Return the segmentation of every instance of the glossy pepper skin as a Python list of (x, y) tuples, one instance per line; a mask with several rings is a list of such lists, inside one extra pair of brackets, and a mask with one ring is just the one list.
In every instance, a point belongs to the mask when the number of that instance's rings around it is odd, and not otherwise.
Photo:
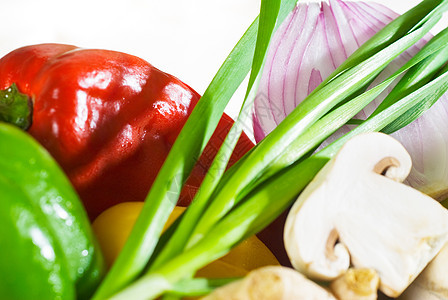
[[(0, 88), (5, 89), (15, 83), (20, 92), (31, 96), (33, 108), (32, 123), (28, 132), (47, 149), (62, 167), (82, 199), (91, 220), (111, 205), (126, 201), (143, 201), (147, 194), (175, 139), (200, 96), (196, 92), (176, 78), (159, 70), (140, 58), (119, 52), (104, 50), (81, 49), (71, 45), (51, 44), (41, 44), (17, 49), (0, 59)], [(202, 180), (218, 148), (233, 122), (229, 117), (224, 115), (213, 137), (196, 165), (181, 194), (179, 205), (188, 205)], [(230, 163), (233, 163), (254, 145), (243, 133)]]
[(88, 299), (99, 283), (105, 270), (104, 260), (90, 226), (89, 221), (82, 204), (65, 175), (47, 151), (25, 132), (13, 126), (0, 122), (0, 232), (0, 298), (12, 300), (21, 299)]

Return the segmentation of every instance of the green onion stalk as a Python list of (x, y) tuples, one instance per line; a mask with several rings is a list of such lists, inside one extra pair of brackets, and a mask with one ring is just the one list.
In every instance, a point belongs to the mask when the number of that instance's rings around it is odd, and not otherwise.
[[(412, 122), (428, 109), (448, 88), (448, 30), (443, 31), (432, 39), (407, 63), (384, 81), (369, 89), (369, 85), (395, 58), (426, 35), (439, 20), (448, 7), (448, 0), (440, 1), (426, 0), (391, 22), (358, 49), (299, 105), (264, 139), (228, 170), (224, 171), (251, 108), (269, 44), (275, 30), (294, 7), (296, 1), (262, 0), (259, 16), (252, 24), (224, 62), (182, 130), (149, 193), (142, 211), (120, 256), (96, 293), (93, 299), (153, 299), (165, 294), (168, 300), (184, 295), (206, 293), (220, 284), (204, 279), (192, 279), (198, 269), (225, 255), (240, 242), (263, 229), (291, 205), (303, 189), (346, 141), (357, 134), (376, 131), (393, 132)], [(249, 71), (251, 71), (245, 99), (240, 114), (226, 139), (192, 203), (182, 216), (162, 235), (161, 231), (176, 203), (182, 186), (194, 164), (194, 157), (200, 156), (229, 100)], [(353, 122), (352, 118), (401, 76), (402, 78), (389, 95), (367, 120)], [(358, 123), (354, 129), (318, 152), (314, 149), (346, 123)]]

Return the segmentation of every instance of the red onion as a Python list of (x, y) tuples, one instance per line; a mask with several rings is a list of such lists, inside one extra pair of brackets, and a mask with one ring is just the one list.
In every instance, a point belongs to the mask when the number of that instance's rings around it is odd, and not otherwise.
[[(305, 3), (300, 2), (279, 28), (271, 43), (254, 107), (254, 135), (257, 142), (261, 140), (279, 124), (298, 104), (351, 54), (363, 43), (398, 15), (383, 5), (370, 2), (344, 2), (340, 0), (331, 0), (319, 2)], [(436, 104), (421, 117), (410, 125), (392, 134), (396, 138), (407, 148), (413, 160), (413, 169), (407, 181), (412, 186), (440, 200), (448, 197), (448, 98), (445, 94)], [(428, 36), (399, 57), (377, 78), (376, 82), (383, 80), (402, 65), (422, 47), (430, 37)], [(364, 119), (371, 113), (392, 88), (392, 87), (358, 114), (357, 118)], [(322, 145), (328, 143), (349, 130), (349, 126), (344, 127)]]

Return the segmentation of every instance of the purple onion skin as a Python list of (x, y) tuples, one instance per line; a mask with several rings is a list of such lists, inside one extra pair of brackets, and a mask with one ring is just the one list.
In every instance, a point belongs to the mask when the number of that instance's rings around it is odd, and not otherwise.
[[(370, 2), (346, 2), (339, 0), (330, 0), (319, 3), (299, 3), (278, 29), (271, 44), (254, 106), (253, 124), (255, 141), (259, 142), (279, 124), (298, 104), (351, 54), (361, 45), (383, 27), (399, 15), (382, 5)], [(437, 103), (415, 122), (392, 134), (397, 139), (406, 147), (413, 160), (413, 167), (406, 183), (439, 200), (448, 199), (448, 96), (444, 95)], [(399, 56), (377, 79), (373, 84), (380, 82), (410, 59), (432, 37), (428, 36)], [(371, 113), (390, 91), (392, 86), (360, 113), (357, 118), (365, 119)], [(345, 126), (323, 143), (322, 147), (349, 130), (349, 126)]]

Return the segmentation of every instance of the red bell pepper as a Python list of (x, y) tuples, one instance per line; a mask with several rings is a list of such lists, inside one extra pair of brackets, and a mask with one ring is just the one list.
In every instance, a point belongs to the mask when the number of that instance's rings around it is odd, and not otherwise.
[[(6, 89), (15, 84), (20, 92), (29, 96), (32, 104), (31, 125), (28, 130), (53, 156), (65, 171), (81, 198), (91, 219), (109, 207), (118, 203), (144, 200), (174, 141), (200, 96), (191, 88), (176, 78), (159, 70), (140, 58), (119, 52), (104, 50), (81, 49), (71, 45), (53, 44), (41, 44), (17, 49), (0, 59), (0, 89)], [(181, 194), (179, 205), (186, 205), (190, 202), (205, 174), (225, 135), (233, 123), (231, 118), (224, 115), (205, 151), (198, 161)], [(243, 133), (231, 160), (231, 165), (254, 145)]]

